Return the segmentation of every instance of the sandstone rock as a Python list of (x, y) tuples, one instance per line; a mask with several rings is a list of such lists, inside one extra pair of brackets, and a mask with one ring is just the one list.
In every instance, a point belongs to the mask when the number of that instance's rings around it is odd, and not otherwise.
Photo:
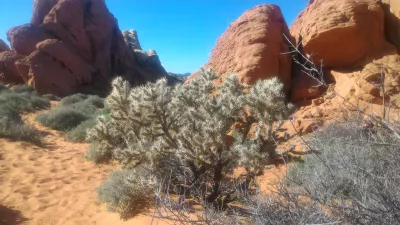
[(283, 34), (290, 38), (290, 34), (279, 7), (275, 5), (261, 5), (247, 11), (238, 19), (232, 23), (223, 35), (219, 38), (208, 62), (205, 66), (211, 69), (218, 74), (224, 75), (227, 73), (236, 73), (240, 81), (245, 83), (252, 84), (258, 80), (278, 76), (285, 85), (286, 90), (289, 89), (291, 81), (291, 58), (289, 55), (281, 54), (290, 51), (286, 43)]
[(4, 41), (0, 39), (0, 53), (6, 51), (11, 51), (9, 47)]
[(395, 53), (395, 47), (387, 42), (385, 38), (384, 20), (385, 14), (378, 0), (311, 0), (306, 9), (297, 17), (290, 30), (292, 35), (299, 41), (301, 35), (304, 48), (307, 54), (313, 54), (313, 60), (318, 63), (323, 59), (323, 65), (328, 68), (339, 68), (359, 66), (374, 59), (379, 58), (388, 53)]
[(396, 0), (382, 0), (383, 3), (383, 7), (385, 11), (385, 27), (386, 35), (389, 41), (394, 44), (397, 48), (398, 52), (400, 52), (400, 1)]
[(314, 78), (311, 75), (304, 72), (302, 70), (298, 65), (294, 65), (293, 67), (292, 74), (292, 81), (290, 93), (290, 100), (293, 102), (308, 100), (318, 97), (323, 93), (324, 87)]
[[(99, 94), (106, 94), (111, 80), (116, 76), (122, 76), (133, 85), (143, 84), (149, 81), (154, 81), (168, 75), (155, 52), (145, 53), (145, 60), (140, 62), (129, 44), (136, 40), (136, 44), (132, 48), (140, 48), (137, 35), (134, 31), (127, 33), (131, 36), (130, 43), (126, 43), (115, 18), (109, 11), (104, 0), (35, 0), (31, 24), (24, 25), (13, 28), (7, 33), (13, 50), (27, 57), (15, 61), (15, 65), (24, 81), (35, 88), (40, 93), (52, 93), (61, 96), (72, 94), (76, 92), (95, 92)], [(0, 72), (4, 70), (0, 66)]]
[(25, 82), (24, 81), (18, 70), (15, 65), (16, 61), (23, 58), (23, 56), (11, 51), (5, 51), (0, 53), (0, 82), (4, 83), (5, 84), (22, 84)]
[(8, 40), (10, 41), (11, 46), (12, 50), (16, 51), (19, 54), (24, 55), (28, 55), (34, 51), (36, 50), (36, 44), (44, 40), (51, 38), (51, 36), (44, 31), (38, 27), (31, 24), (25, 24), (23, 25), (11, 28), (7, 33)]
[(370, 101), (374, 103), (381, 104), (384, 100), (388, 103), (392, 96), (397, 96), (400, 92), (400, 86), (395, 84), (400, 83), (400, 55), (390, 55), (377, 60), (365, 66), (365, 67), (356, 78), (357, 90), (357, 96), (366, 101)]
[(125, 42), (128, 44), (129, 49), (133, 50), (137, 49), (142, 50), (142, 48), (141, 48), (137, 33), (136, 31), (132, 29), (133, 30), (127, 31), (122, 31), (122, 33), (124, 37)]
[(36, 26), (38, 26), (43, 23), (45, 17), (50, 11), (53, 7), (53, 6), (57, 4), (58, 0), (34, 0), (33, 7), (33, 12), (30, 23)]

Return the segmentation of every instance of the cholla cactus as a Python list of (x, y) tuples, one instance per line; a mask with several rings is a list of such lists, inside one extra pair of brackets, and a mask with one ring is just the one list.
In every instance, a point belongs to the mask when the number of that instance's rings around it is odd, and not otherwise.
[[(168, 86), (166, 79), (135, 88), (130, 88), (127, 82), (118, 77), (112, 82), (113, 90), (105, 103), (113, 110), (109, 119), (100, 118), (98, 125), (89, 132), (89, 140), (99, 143), (102, 152), (109, 151), (114, 159), (118, 160), (125, 166), (134, 167), (139, 165), (147, 168), (157, 174), (166, 173), (165, 168), (159, 169), (160, 164), (165, 165), (162, 161), (174, 158), (180, 168), (175, 168), (190, 174), (191, 180), (179, 181), (191, 184), (196, 183), (200, 177), (208, 177), (206, 182), (213, 186), (207, 197), (209, 201), (215, 200), (220, 193), (220, 184), (224, 179), (225, 175), (230, 175), (235, 167), (242, 166), (248, 170), (250, 178), (263, 169), (274, 155), (276, 145), (274, 145), (272, 127), (273, 122), (282, 120), (289, 115), (290, 107), (284, 102), (284, 96), (281, 91), (283, 86), (277, 78), (261, 81), (250, 88), (240, 83), (235, 75), (229, 75), (219, 87), (212, 84), (218, 76), (210, 70), (202, 70), (195, 79), (191, 80), (189, 84), (172, 87)], [(254, 137), (248, 138), (253, 123), (258, 122)]]

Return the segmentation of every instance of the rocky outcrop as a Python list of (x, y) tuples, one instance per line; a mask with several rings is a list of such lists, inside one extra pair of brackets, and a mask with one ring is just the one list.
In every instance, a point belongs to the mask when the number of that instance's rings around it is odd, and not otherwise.
[(127, 31), (122, 31), (123, 36), (125, 41), (128, 45), (128, 47), (132, 50), (139, 49), (137, 50), (142, 50), (142, 49), (139, 42), (138, 36), (136, 31), (132, 29), (133, 30)]
[(6, 84), (22, 84), (25, 82), (24, 81), (20, 75), (18, 70), (15, 64), (16, 61), (25, 57), (14, 52), (8, 51), (3, 51), (5, 52), (0, 52), (0, 82)]
[(388, 40), (396, 46), (399, 53), (400, 53), (400, 1), (396, 0), (382, 0), (382, 5), (385, 12), (386, 19), (385, 22), (385, 29)]
[(6, 51), (10, 51), (10, 49), (8, 45), (2, 40), (0, 38), (0, 53)]
[(12, 49), (22, 55), (28, 55), (32, 53), (32, 52), (36, 50), (36, 44), (47, 39), (51, 38), (53, 37), (38, 27), (35, 26), (30, 24), (26, 24), (20, 26), (11, 28), (7, 33), (7, 37), (10, 42), (11, 46)]
[(313, 54), (312, 57), (315, 62), (319, 62), (323, 59), (323, 65), (327, 68), (345, 68), (361, 66), (373, 60), (381, 57), (387, 54), (395, 53), (395, 47), (385, 40), (385, 15), (381, 5), (378, 0), (311, 0), (307, 7), (297, 18), (290, 29), (291, 33), (298, 41), (301, 35), (305, 51), (309, 54)]
[(157, 55), (147, 53), (144, 61), (141, 56), (131, 49), (140, 47), (136, 32), (128, 33), (132, 38), (125, 40), (119, 28), (116, 20), (108, 10), (104, 0), (35, 0), (33, 13), (30, 24), (15, 27), (9, 30), (8, 35), (12, 50), (25, 57), (15, 62), (19, 74), (26, 83), (33, 86), (40, 93), (51, 93), (63, 96), (79, 92), (102, 92), (106, 94), (111, 79), (116, 75), (122, 76), (134, 85), (142, 84), (168, 75), (162, 66)]
[(290, 55), (280, 54), (289, 51), (288, 45), (287, 45), (283, 34), (290, 38), (289, 31), (280, 9), (277, 5), (261, 5), (247, 11), (238, 19), (232, 23), (224, 34), (219, 38), (208, 62), (205, 66), (212, 69), (215, 72), (222, 75), (221, 80), (228, 73), (236, 73), (240, 81), (245, 83), (252, 84), (261, 79), (265, 79), (274, 76), (278, 76), (285, 85), (287, 91), (291, 83), (291, 59)]

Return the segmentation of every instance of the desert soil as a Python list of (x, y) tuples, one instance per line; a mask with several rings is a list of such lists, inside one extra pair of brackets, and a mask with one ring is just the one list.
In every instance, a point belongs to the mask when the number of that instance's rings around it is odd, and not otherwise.
[[(128, 221), (122, 221), (117, 214), (107, 212), (104, 205), (98, 203), (95, 189), (99, 186), (100, 182), (107, 177), (110, 170), (115, 169), (110, 166), (98, 166), (86, 161), (84, 157), (88, 144), (71, 143), (64, 140), (64, 133), (47, 129), (34, 121), (37, 113), (23, 116), (26, 123), (31, 124), (41, 131), (46, 133), (44, 140), (46, 147), (41, 148), (28, 143), (20, 142), (14, 142), (4, 139), (0, 139), (0, 225), (16, 225), (21, 224), (44, 225), (136, 225), (151, 224), (151, 217), (147, 215), (139, 216)], [(156, 224), (161, 224), (161, 221), (152, 221)]]

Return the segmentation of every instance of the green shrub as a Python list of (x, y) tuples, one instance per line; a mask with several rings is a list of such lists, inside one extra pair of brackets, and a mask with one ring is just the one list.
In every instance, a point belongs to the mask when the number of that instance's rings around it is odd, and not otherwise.
[(8, 106), (0, 105), (0, 137), (10, 139), (16, 141), (25, 141), (30, 142), (37, 145), (41, 145), (42, 141), (42, 135), (35, 129), (31, 127), (24, 124), (18, 112)]
[(55, 95), (51, 94), (45, 94), (43, 95), (42, 96), (42, 97), (51, 101), (60, 101), (61, 99), (61, 98)]
[[(154, 189), (151, 179), (152, 178), (151, 174), (141, 170), (124, 170), (122, 171), (112, 171), (108, 179), (101, 184), (97, 191), (99, 200), (104, 203), (107, 203), (107, 208), (112, 212), (118, 212), (122, 219), (128, 219), (142, 212), (152, 205), (153, 200), (153, 196), (148, 196)], [(147, 179), (142, 179), (143, 177), (147, 177)]]
[(39, 115), (36, 120), (45, 126), (56, 130), (65, 131), (69, 131), (78, 126), (83, 122), (91, 118), (71, 108), (65, 107), (61, 108), (59, 108), (48, 113)]
[(19, 84), (21, 85), (17, 85), (11, 88), (11, 91), (15, 93), (35, 93), (35, 90), (30, 86), (23, 84)]
[(67, 138), (69, 141), (78, 142), (83, 142), (86, 140), (87, 134), (87, 130), (91, 129), (92, 128), (96, 125), (96, 120), (94, 117), (83, 122), (76, 127), (71, 130), (67, 133)]
[(105, 151), (98, 147), (98, 143), (91, 143), (90, 147), (89, 148), (86, 153), (86, 159), (96, 164), (98, 164), (107, 163), (111, 158), (111, 156), (109, 152)]
[(93, 128), (97, 123), (97, 117), (99, 116), (103, 116), (107, 117), (109, 115), (110, 111), (109, 109), (104, 109), (100, 110), (96, 109), (97, 110), (92, 112), (95, 113), (91, 115), (91, 118), (83, 122), (76, 127), (71, 130), (67, 133), (67, 138), (69, 141), (78, 142), (82, 142), (86, 141), (87, 137), (87, 131)]
[(90, 96), (83, 94), (79, 93), (69, 96), (65, 97), (61, 100), (60, 105), (61, 106), (69, 106), (76, 103), (81, 102), (87, 99)]
[(94, 105), (95, 107), (99, 108), (103, 108), (105, 107), (104, 102), (104, 98), (98, 97), (100, 96), (93, 95), (89, 96), (90, 97), (86, 100), (84, 101), (87, 101)]
[(50, 108), (50, 104), (48, 100), (41, 97), (33, 93), (28, 93), (26, 92), (22, 93), (2, 92), (0, 95), (0, 105), (7, 105), (12, 108), (19, 111), (25, 111), (30, 112), (38, 110), (48, 109)]
[(3, 119), (3, 122), (18, 124), (22, 124), (23, 122), (19, 113), (15, 110), (9, 106), (7, 105), (0, 105), (0, 119)]
[(24, 141), (32, 143), (36, 145), (41, 146), (42, 144), (42, 134), (34, 128), (26, 125), (24, 124), (14, 124), (10, 126), (5, 125), (0, 123), (0, 137), (7, 138), (8, 138), (14, 141)]
[(0, 83), (0, 93), (4, 91), (9, 91), (9, 90), (4, 84)]
[[(277, 78), (261, 81), (249, 88), (239, 82), (236, 76), (227, 76), (223, 84), (214, 87), (213, 83), (219, 76), (208, 70), (204, 70), (187, 85), (169, 86), (166, 79), (161, 79), (154, 83), (149, 83), (143, 86), (131, 88), (128, 82), (119, 77), (112, 82), (113, 90), (106, 100), (106, 105), (112, 109), (109, 118), (100, 117), (95, 127), (88, 132), (88, 139), (98, 144), (98, 151), (102, 153), (106, 152), (121, 163), (123, 168), (144, 168), (152, 173), (158, 183), (162, 183), (168, 173), (173, 174), (171, 185), (185, 184), (197, 190), (206, 190), (202, 193), (192, 193), (195, 198), (206, 199), (207, 204), (218, 204), (219, 199), (223, 198), (230, 202), (229, 192), (235, 183), (229, 178), (233, 173), (234, 168), (240, 166), (246, 169), (247, 173), (246, 181), (252, 181), (256, 175), (262, 172), (266, 166), (272, 163), (276, 155), (276, 143), (274, 138), (281, 123), (273, 123), (284, 120), (290, 113), (291, 107), (285, 103), (285, 98), (282, 92), (283, 85)], [(113, 200), (104, 201), (107, 194), (117, 195), (111, 191), (103, 193), (103, 201), (114, 206), (126, 204), (124, 199), (110, 196)], [(130, 196), (131, 189), (118, 190), (119, 196)], [(255, 128), (253, 138), (249, 139), (251, 127)], [(137, 172), (135, 179), (146, 179)], [(228, 140), (228, 133), (232, 133), (233, 143)], [(238, 129), (237, 123), (243, 123), (242, 127)], [(150, 189), (146, 194), (154, 196)], [(135, 169), (129, 169), (130, 173), (134, 173)], [(132, 198), (130, 204), (136, 204)], [(117, 186), (108, 185), (110, 189)]]

